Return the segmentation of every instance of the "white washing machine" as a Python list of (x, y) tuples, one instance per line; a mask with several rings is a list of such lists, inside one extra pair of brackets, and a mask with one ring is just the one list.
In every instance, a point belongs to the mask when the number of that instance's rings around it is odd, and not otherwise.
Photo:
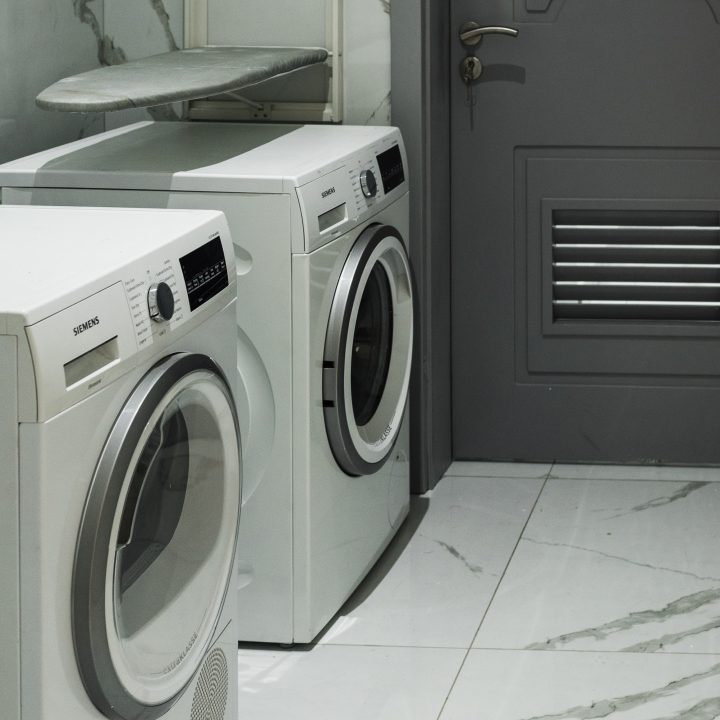
[(3, 202), (30, 204), (79, 204), (217, 209), (225, 212), (233, 235), (238, 277), (238, 389), (240, 424), (244, 442), (243, 522), (239, 531), (239, 640), (290, 643), (311, 641), (331, 618), (381, 554), (407, 513), (409, 502), (408, 432), (405, 420), (412, 345), (412, 289), (405, 243), (408, 236), (408, 187), (405, 152), (398, 129), (381, 127), (258, 125), (211, 123), (140, 123), (0, 166)]
[(235, 382), (235, 344), (226, 342), (235, 326), (235, 279), (233, 253), (227, 224), (219, 212), (4, 207), (0, 209), (0, 263), (5, 270), (0, 288), (0, 566), (4, 575), (0, 588), (0, 697), (7, 720), (137, 720), (141, 718), (237, 720), (236, 594), (227, 590), (233, 576), (240, 501), (239, 433), (231, 385)]

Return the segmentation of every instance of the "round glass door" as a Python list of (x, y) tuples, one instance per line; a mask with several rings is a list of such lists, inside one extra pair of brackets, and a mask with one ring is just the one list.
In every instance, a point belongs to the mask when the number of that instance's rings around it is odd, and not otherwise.
[(343, 267), (333, 301), (325, 344), (323, 394), (326, 427), (332, 451), (340, 467), (349, 475), (366, 475), (377, 471), (389, 457), (399, 430), (407, 400), (412, 354), (413, 300), (408, 258), (398, 231), (390, 226), (372, 225), (363, 232), (353, 246)]
[(145, 376), (125, 405), (105, 445), (90, 488), (77, 545), (74, 576), (73, 629), (78, 664), (86, 689), (96, 706), (110, 718), (158, 718), (176, 701), (198, 668), (213, 639), (231, 576), (238, 523), (240, 496), (239, 435), (233, 399), (224, 377), (212, 360), (202, 355), (178, 354), (165, 359)]
[(376, 265), (371, 271), (361, 298), (351, 342), (352, 350), (350, 371), (352, 407), (355, 423), (360, 426), (366, 425), (374, 415), (381, 401), (387, 378), (392, 353), (393, 319), (392, 292), (388, 278), (382, 266)]

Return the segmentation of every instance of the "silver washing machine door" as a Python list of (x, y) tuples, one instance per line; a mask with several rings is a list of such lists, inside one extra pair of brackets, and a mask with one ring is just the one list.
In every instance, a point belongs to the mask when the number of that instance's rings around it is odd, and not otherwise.
[(239, 517), (241, 468), (238, 425), (232, 394), (219, 367), (205, 355), (179, 353), (165, 358), (146, 374), (125, 404), (108, 437), (91, 482), (77, 542), (73, 579), (72, 616), (75, 653), (82, 680), (92, 702), (106, 717), (124, 720), (147, 720), (162, 716), (178, 699), (200, 665), (215, 636), (223, 629), (217, 626), (232, 573)]
[(323, 401), (326, 430), (333, 454), (340, 467), (349, 475), (368, 475), (378, 470), (390, 455), (400, 428), (407, 401), (412, 357), (413, 327), (413, 295), (408, 257), (400, 234), (393, 226), (377, 224), (367, 227), (353, 245), (344, 264), (334, 296), (329, 319), (323, 358)]

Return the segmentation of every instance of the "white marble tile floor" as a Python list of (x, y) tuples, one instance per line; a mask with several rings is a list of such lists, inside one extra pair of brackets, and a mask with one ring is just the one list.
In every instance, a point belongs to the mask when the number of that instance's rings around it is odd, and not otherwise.
[(414, 501), (412, 515), (389, 550), (329, 627), (321, 641), (329, 644), (465, 648), (469, 647), (542, 487), (542, 479), (446, 477), (434, 491)]
[(241, 649), (239, 653), (239, 720), (246, 720), (405, 720), (437, 720), (448, 690), (457, 674), (465, 656), (465, 651), (454, 649), (315, 645), (308, 648), (263, 650)]
[(623, 720), (709, 720), (720, 717), (720, 486), (720, 470), (693, 468), (641, 468), (455, 462), (434, 492), (413, 499), (411, 515), (390, 548), (315, 644), (291, 649), (240, 647), (239, 717), (246, 720), (585, 720), (608, 717)]

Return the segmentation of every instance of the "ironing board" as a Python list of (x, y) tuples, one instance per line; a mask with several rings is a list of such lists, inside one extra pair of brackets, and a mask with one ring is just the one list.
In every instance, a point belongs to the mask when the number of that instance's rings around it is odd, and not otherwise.
[(71, 112), (102, 112), (154, 106), (173, 102), (188, 101), (237, 90), (326, 60), (329, 52), (322, 48), (208, 46), (174, 51), (97, 69), (60, 80), (41, 92), (35, 100), (42, 109)]

